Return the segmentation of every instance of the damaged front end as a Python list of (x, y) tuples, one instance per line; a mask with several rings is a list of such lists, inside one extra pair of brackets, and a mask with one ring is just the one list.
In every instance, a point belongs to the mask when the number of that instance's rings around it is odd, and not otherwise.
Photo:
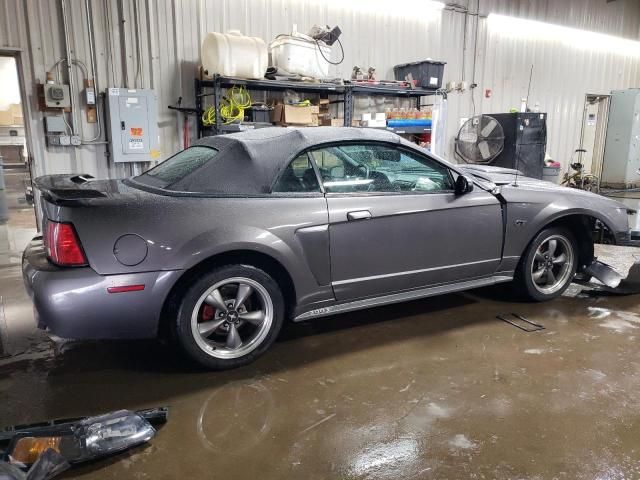
[(626, 277), (622, 275), (611, 266), (596, 259), (589, 265), (583, 268), (583, 273), (594, 278), (600, 283), (576, 279), (575, 282), (590, 287), (595, 291), (607, 293), (615, 295), (628, 295), (640, 293), (640, 258), (637, 258), (630, 268)]

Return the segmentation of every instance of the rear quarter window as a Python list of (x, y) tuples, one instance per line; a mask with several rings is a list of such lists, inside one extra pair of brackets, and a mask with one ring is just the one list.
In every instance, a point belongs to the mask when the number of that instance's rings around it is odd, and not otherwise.
[(194, 146), (180, 152), (154, 167), (136, 178), (136, 181), (152, 186), (163, 188), (168, 188), (173, 184), (181, 180), (211, 160), (218, 154), (218, 150), (214, 148), (205, 146)]

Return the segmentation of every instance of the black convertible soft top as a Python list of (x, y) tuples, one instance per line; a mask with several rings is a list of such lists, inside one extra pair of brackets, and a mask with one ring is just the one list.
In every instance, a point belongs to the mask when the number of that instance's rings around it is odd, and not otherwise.
[(270, 127), (238, 133), (208, 137), (199, 140), (193, 145), (208, 146), (216, 149), (220, 152), (209, 161), (180, 180), (171, 185), (171, 190), (177, 191), (245, 195), (270, 193), (272, 185), (296, 154), (304, 150), (319, 145), (339, 141), (381, 141), (393, 143), (404, 143), (398, 135), (386, 131), (362, 128), (328, 127), (294, 128)]

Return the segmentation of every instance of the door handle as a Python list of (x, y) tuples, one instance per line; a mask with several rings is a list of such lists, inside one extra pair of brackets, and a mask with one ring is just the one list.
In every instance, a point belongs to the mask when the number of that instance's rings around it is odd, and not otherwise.
[(361, 210), (359, 211), (355, 211), (349, 212), (347, 213), (347, 217), (348, 221), (353, 221), (371, 219), (372, 217), (371, 212), (367, 210)]

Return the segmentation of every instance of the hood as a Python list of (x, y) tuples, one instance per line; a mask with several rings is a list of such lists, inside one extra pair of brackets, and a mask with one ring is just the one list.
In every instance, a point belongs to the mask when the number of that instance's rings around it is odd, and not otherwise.
[(518, 181), (524, 180), (528, 182), (541, 182), (541, 180), (537, 180), (526, 176), (521, 172), (517, 170), (508, 168), (485, 165), (471, 164), (465, 165), (458, 165), (458, 168), (473, 176), (498, 185), (504, 185), (514, 182), (517, 173)]
[(517, 186), (520, 191), (525, 190), (548, 191), (551, 193), (559, 193), (570, 197), (577, 198), (590, 203), (594, 202), (603, 207), (620, 208), (625, 208), (629, 211), (630, 209), (623, 203), (608, 197), (594, 193), (573, 188), (563, 186), (550, 182), (525, 176), (520, 172), (514, 169), (484, 165), (459, 165), (458, 168), (464, 172), (483, 181), (492, 183), (498, 186), (505, 186), (514, 185), (517, 176)]

